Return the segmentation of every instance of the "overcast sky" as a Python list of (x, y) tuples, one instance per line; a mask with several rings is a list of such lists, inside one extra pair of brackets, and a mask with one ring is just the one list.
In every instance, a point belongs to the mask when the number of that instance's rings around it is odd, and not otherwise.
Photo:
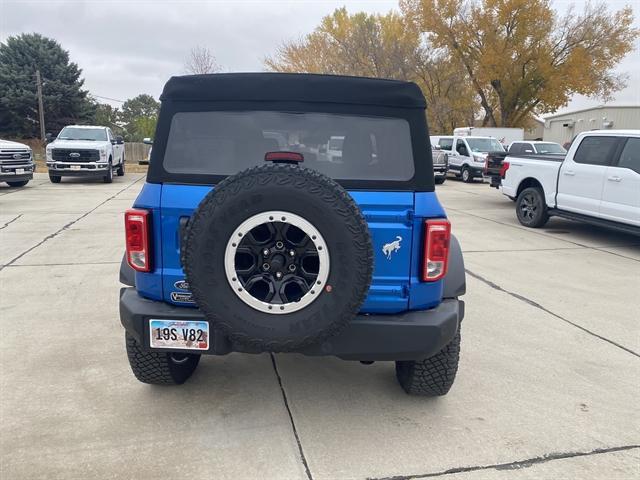
[[(283, 40), (300, 37), (312, 31), (323, 16), (344, 5), (351, 12), (361, 11), (385, 13), (397, 7), (398, 1), (378, 0), (312, 0), (285, 1), (253, 0), (201, 1), (133, 0), (0, 0), (0, 42), (9, 36), (25, 32), (37, 32), (55, 39), (69, 52), (72, 60), (82, 68), (86, 88), (96, 96), (125, 100), (141, 93), (148, 93), (157, 98), (166, 80), (172, 75), (184, 73), (184, 63), (192, 46), (208, 46), (225, 71), (262, 71), (264, 57), (273, 53)], [(629, 87), (615, 95), (615, 102), (640, 104), (640, 40), (635, 51), (620, 64), (619, 71), (630, 75)], [(568, 106), (572, 109), (601, 104), (602, 100), (577, 97)], [(610, 9), (621, 9), (628, 2), (624, 0), (609, 0)], [(553, 4), (563, 12), (572, 1), (557, 0)], [(640, 8), (635, 7), (636, 26), (640, 26)], [(575, 0), (576, 7), (582, 8), (586, 0)], [(98, 99), (115, 105), (119, 102)]]

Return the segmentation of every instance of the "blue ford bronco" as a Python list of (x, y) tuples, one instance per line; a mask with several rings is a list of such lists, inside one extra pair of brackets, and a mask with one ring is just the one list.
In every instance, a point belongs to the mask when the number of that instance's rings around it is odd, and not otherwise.
[[(201, 355), (224, 355), (229, 353), (296, 352), (308, 355), (330, 355), (363, 362), (395, 361), (397, 378), (406, 393), (433, 396), (447, 394), (458, 369), (461, 323), (464, 313), (465, 274), (461, 250), (434, 190), (434, 176), (423, 94), (414, 83), (366, 78), (301, 74), (260, 73), (256, 74), (219, 74), (174, 77), (165, 85), (147, 180), (132, 209), (125, 213), (126, 251), (121, 270), (120, 312), (131, 370), (140, 381), (153, 384), (181, 384), (193, 374)], [(327, 152), (330, 139), (341, 148), (339, 155)]]

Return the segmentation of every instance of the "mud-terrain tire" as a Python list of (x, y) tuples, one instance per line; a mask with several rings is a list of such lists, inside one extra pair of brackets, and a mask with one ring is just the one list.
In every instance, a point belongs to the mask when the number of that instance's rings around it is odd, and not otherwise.
[(454, 382), (458, 369), (461, 338), (459, 330), (455, 337), (437, 354), (427, 359), (419, 361), (396, 361), (396, 376), (399, 383), (406, 393), (413, 395), (426, 396), (442, 396), (448, 393)]
[[(188, 223), (182, 243), (181, 260), (195, 301), (213, 327), (222, 331), (234, 342), (247, 346), (252, 350), (278, 352), (295, 350), (324, 340), (337, 333), (356, 316), (368, 292), (373, 268), (372, 242), (367, 224), (360, 210), (348, 193), (333, 180), (315, 171), (292, 165), (267, 164), (245, 170), (224, 180), (204, 198)], [(255, 242), (254, 230), (246, 230), (245, 239), (235, 240), (242, 226), (256, 218), (272, 230), (266, 233), (265, 252), (270, 250), (273, 239), (284, 239), (287, 253), (291, 251), (283, 229), (290, 228), (289, 222), (279, 222), (287, 213), (308, 223), (319, 235), (312, 237), (324, 242), (324, 247), (316, 245), (317, 263), (324, 266), (326, 274), (318, 287), (315, 277), (305, 282), (304, 295), (294, 301), (272, 297), (257, 303), (247, 287), (254, 277), (239, 285), (240, 275), (236, 279), (238, 256), (229, 256), (230, 247), (244, 241)], [(265, 272), (270, 291), (282, 291), (284, 284), (269, 276), (277, 274), (275, 266)], [(250, 276), (261, 264), (263, 269), (267, 258), (251, 252)], [(284, 215), (271, 221), (262, 221), (263, 216), (271, 220), (270, 214), (279, 212)], [(319, 250), (327, 254), (324, 264)], [(311, 245), (309, 235), (304, 241)]]
[(127, 354), (130, 366), (137, 379), (143, 383), (161, 385), (175, 385), (184, 383), (194, 372), (200, 360), (200, 355), (194, 354), (174, 354), (163, 352), (159, 352), (149, 351), (142, 349), (138, 342), (129, 334), (125, 332), (125, 338)]
[(518, 196), (516, 202), (516, 214), (519, 221), (522, 225), (532, 228), (538, 228), (544, 226), (547, 222), (549, 218), (545, 199), (543, 191), (539, 188), (535, 187), (530, 187), (523, 190)]
[(51, 183), (60, 183), (61, 181), (61, 176), (49, 174), (49, 178)]
[(29, 180), (26, 180), (22, 181), (8, 181), (7, 184), (11, 187), (17, 188), (25, 186), (29, 183)]

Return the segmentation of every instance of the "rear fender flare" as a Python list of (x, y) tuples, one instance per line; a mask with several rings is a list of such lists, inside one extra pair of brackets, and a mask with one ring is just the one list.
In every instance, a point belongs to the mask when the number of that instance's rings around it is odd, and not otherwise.
[(450, 242), (448, 269), (444, 279), (443, 292), (443, 298), (455, 298), (464, 295), (466, 291), (466, 277), (463, 257), (460, 245), (456, 237), (452, 235)]

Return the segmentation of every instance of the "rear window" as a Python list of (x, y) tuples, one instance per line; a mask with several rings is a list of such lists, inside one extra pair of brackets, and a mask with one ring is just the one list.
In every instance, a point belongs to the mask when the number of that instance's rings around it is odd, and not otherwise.
[(452, 150), (453, 146), (453, 138), (448, 138), (450, 139), (441, 138), (438, 143), (441, 149), (446, 150)]
[(265, 111), (211, 111), (207, 112), (179, 112), (172, 117), (163, 163), (166, 172), (181, 174), (230, 175), (246, 168), (264, 163), (264, 154), (271, 151), (294, 151), (304, 154), (304, 167), (314, 169), (334, 179), (349, 180), (384, 180), (407, 181), (414, 177), (414, 164), (409, 123), (402, 118), (375, 117), (322, 113), (300, 113)]
[(574, 156), (574, 161), (578, 163), (605, 166), (609, 164), (619, 140), (618, 137), (606, 136), (588, 136), (583, 139), (578, 148)]

